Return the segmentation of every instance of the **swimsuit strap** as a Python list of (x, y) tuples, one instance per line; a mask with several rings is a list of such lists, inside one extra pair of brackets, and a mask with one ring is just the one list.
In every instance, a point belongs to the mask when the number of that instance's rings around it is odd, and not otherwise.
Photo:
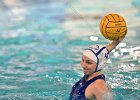
[(97, 76), (88, 81), (80, 88), (79, 92), (84, 92), (87, 87), (92, 83), (98, 79), (102, 79), (105, 80), (105, 75), (103, 74), (98, 76)]

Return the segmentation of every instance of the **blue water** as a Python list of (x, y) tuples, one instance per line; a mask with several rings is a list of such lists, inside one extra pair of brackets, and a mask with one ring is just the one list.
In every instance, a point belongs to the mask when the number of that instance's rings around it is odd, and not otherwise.
[[(110, 42), (110, 41), (103, 38), (99, 31), (99, 23), (100, 19), (104, 14), (112, 12), (118, 13), (122, 15), (125, 19), (127, 23), (128, 29), (128, 33), (126, 37), (123, 42), (116, 49), (112, 51), (111, 55), (106, 67), (103, 70), (107, 78), (107, 83), (112, 87), (112, 91), (114, 96), (114, 100), (140, 100), (140, 81), (139, 76), (140, 72), (140, 28), (139, 30), (140, 24), (140, 1), (138, 0), (113, 0), (106, 2), (103, 0), (87, 0), (89, 1), (81, 0), (73, 0), (69, 1), (59, 0), (60, 1), (54, 0), (1, 0), (0, 3), (0, 59), (0, 100), (68, 100), (69, 93), (73, 84), (82, 77), (82, 71), (80, 65), (82, 51), (90, 45), (93, 44), (106, 44)], [(98, 37), (98, 40), (93, 41), (89, 40), (91, 35)]]

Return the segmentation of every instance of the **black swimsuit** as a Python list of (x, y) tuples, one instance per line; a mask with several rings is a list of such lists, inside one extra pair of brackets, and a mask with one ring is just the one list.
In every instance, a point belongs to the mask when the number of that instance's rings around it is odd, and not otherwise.
[(72, 88), (72, 91), (71, 91), (69, 100), (87, 100), (85, 96), (85, 91), (88, 86), (92, 83), (98, 79), (102, 79), (105, 80), (105, 78), (104, 74), (97, 76), (93, 78), (88, 81), (85, 80), (85, 77), (87, 76), (85, 76), (78, 81)]

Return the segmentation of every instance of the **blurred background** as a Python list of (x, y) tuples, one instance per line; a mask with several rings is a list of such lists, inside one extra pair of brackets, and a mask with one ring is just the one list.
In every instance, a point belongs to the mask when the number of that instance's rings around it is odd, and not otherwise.
[(99, 31), (99, 23), (101, 18), (105, 15), (109, 13), (117, 13), (124, 17), (127, 23), (128, 33), (126, 37), (123, 42), (118, 45), (116, 49), (114, 49), (110, 55), (110, 59), (108, 60), (107, 65), (103, 70), (106, 76), (107, 83), (112, 87), (112, 91), (114, 96), (114, 100), (140, 100), (140, 81), (139, 77), (140, 71), (140, 8), (140, 0), (109, 0), (108, 2), (104, 0), (36, 0), (0, 0), (0, 100), (68, 100), (72, 85), (82, 77), (82, 70), (80, 65), (82, 52), (90, 45), (95, 44), (100, 44), (105, 45), (111, 42), (103, 37)]

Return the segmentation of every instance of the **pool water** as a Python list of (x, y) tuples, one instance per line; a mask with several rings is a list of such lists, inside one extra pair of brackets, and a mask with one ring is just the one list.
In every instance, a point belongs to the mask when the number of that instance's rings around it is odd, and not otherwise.
[[(140, 28), (139, 30), (140, 24), (140, 1), (138, 0), (113, 0), (106, 2), (103, 0), (87, 0), (89, 1), (81, 0), (37, 0), (1, 0), (0, 3), (0, 47), (0, 100), (68, 100), (72, 85), (82, 77), (82, 70), (80, 64), (82, 51), (90, 45), (95, 44), (100, 44), (104, 45), (112, 41), (107, 40), (100, 34), (99, 29), (99, 22), (101, 17), (108, 13), (113, 12), (121, 14), (126, 20), (128, 29), (128, 33), (126, 37), (123, 42), (119, 44), (115, 50), (113, 50), (106, 66), (103, 70), (106, 76), (107, 83), (112, 87), (112, 91), (114, 96), (114, 100), (140, 100), (140, 81), (139, 77), (140, 71)], [(94, 41), (90, 40), (90, 36), (94, 37)]]

